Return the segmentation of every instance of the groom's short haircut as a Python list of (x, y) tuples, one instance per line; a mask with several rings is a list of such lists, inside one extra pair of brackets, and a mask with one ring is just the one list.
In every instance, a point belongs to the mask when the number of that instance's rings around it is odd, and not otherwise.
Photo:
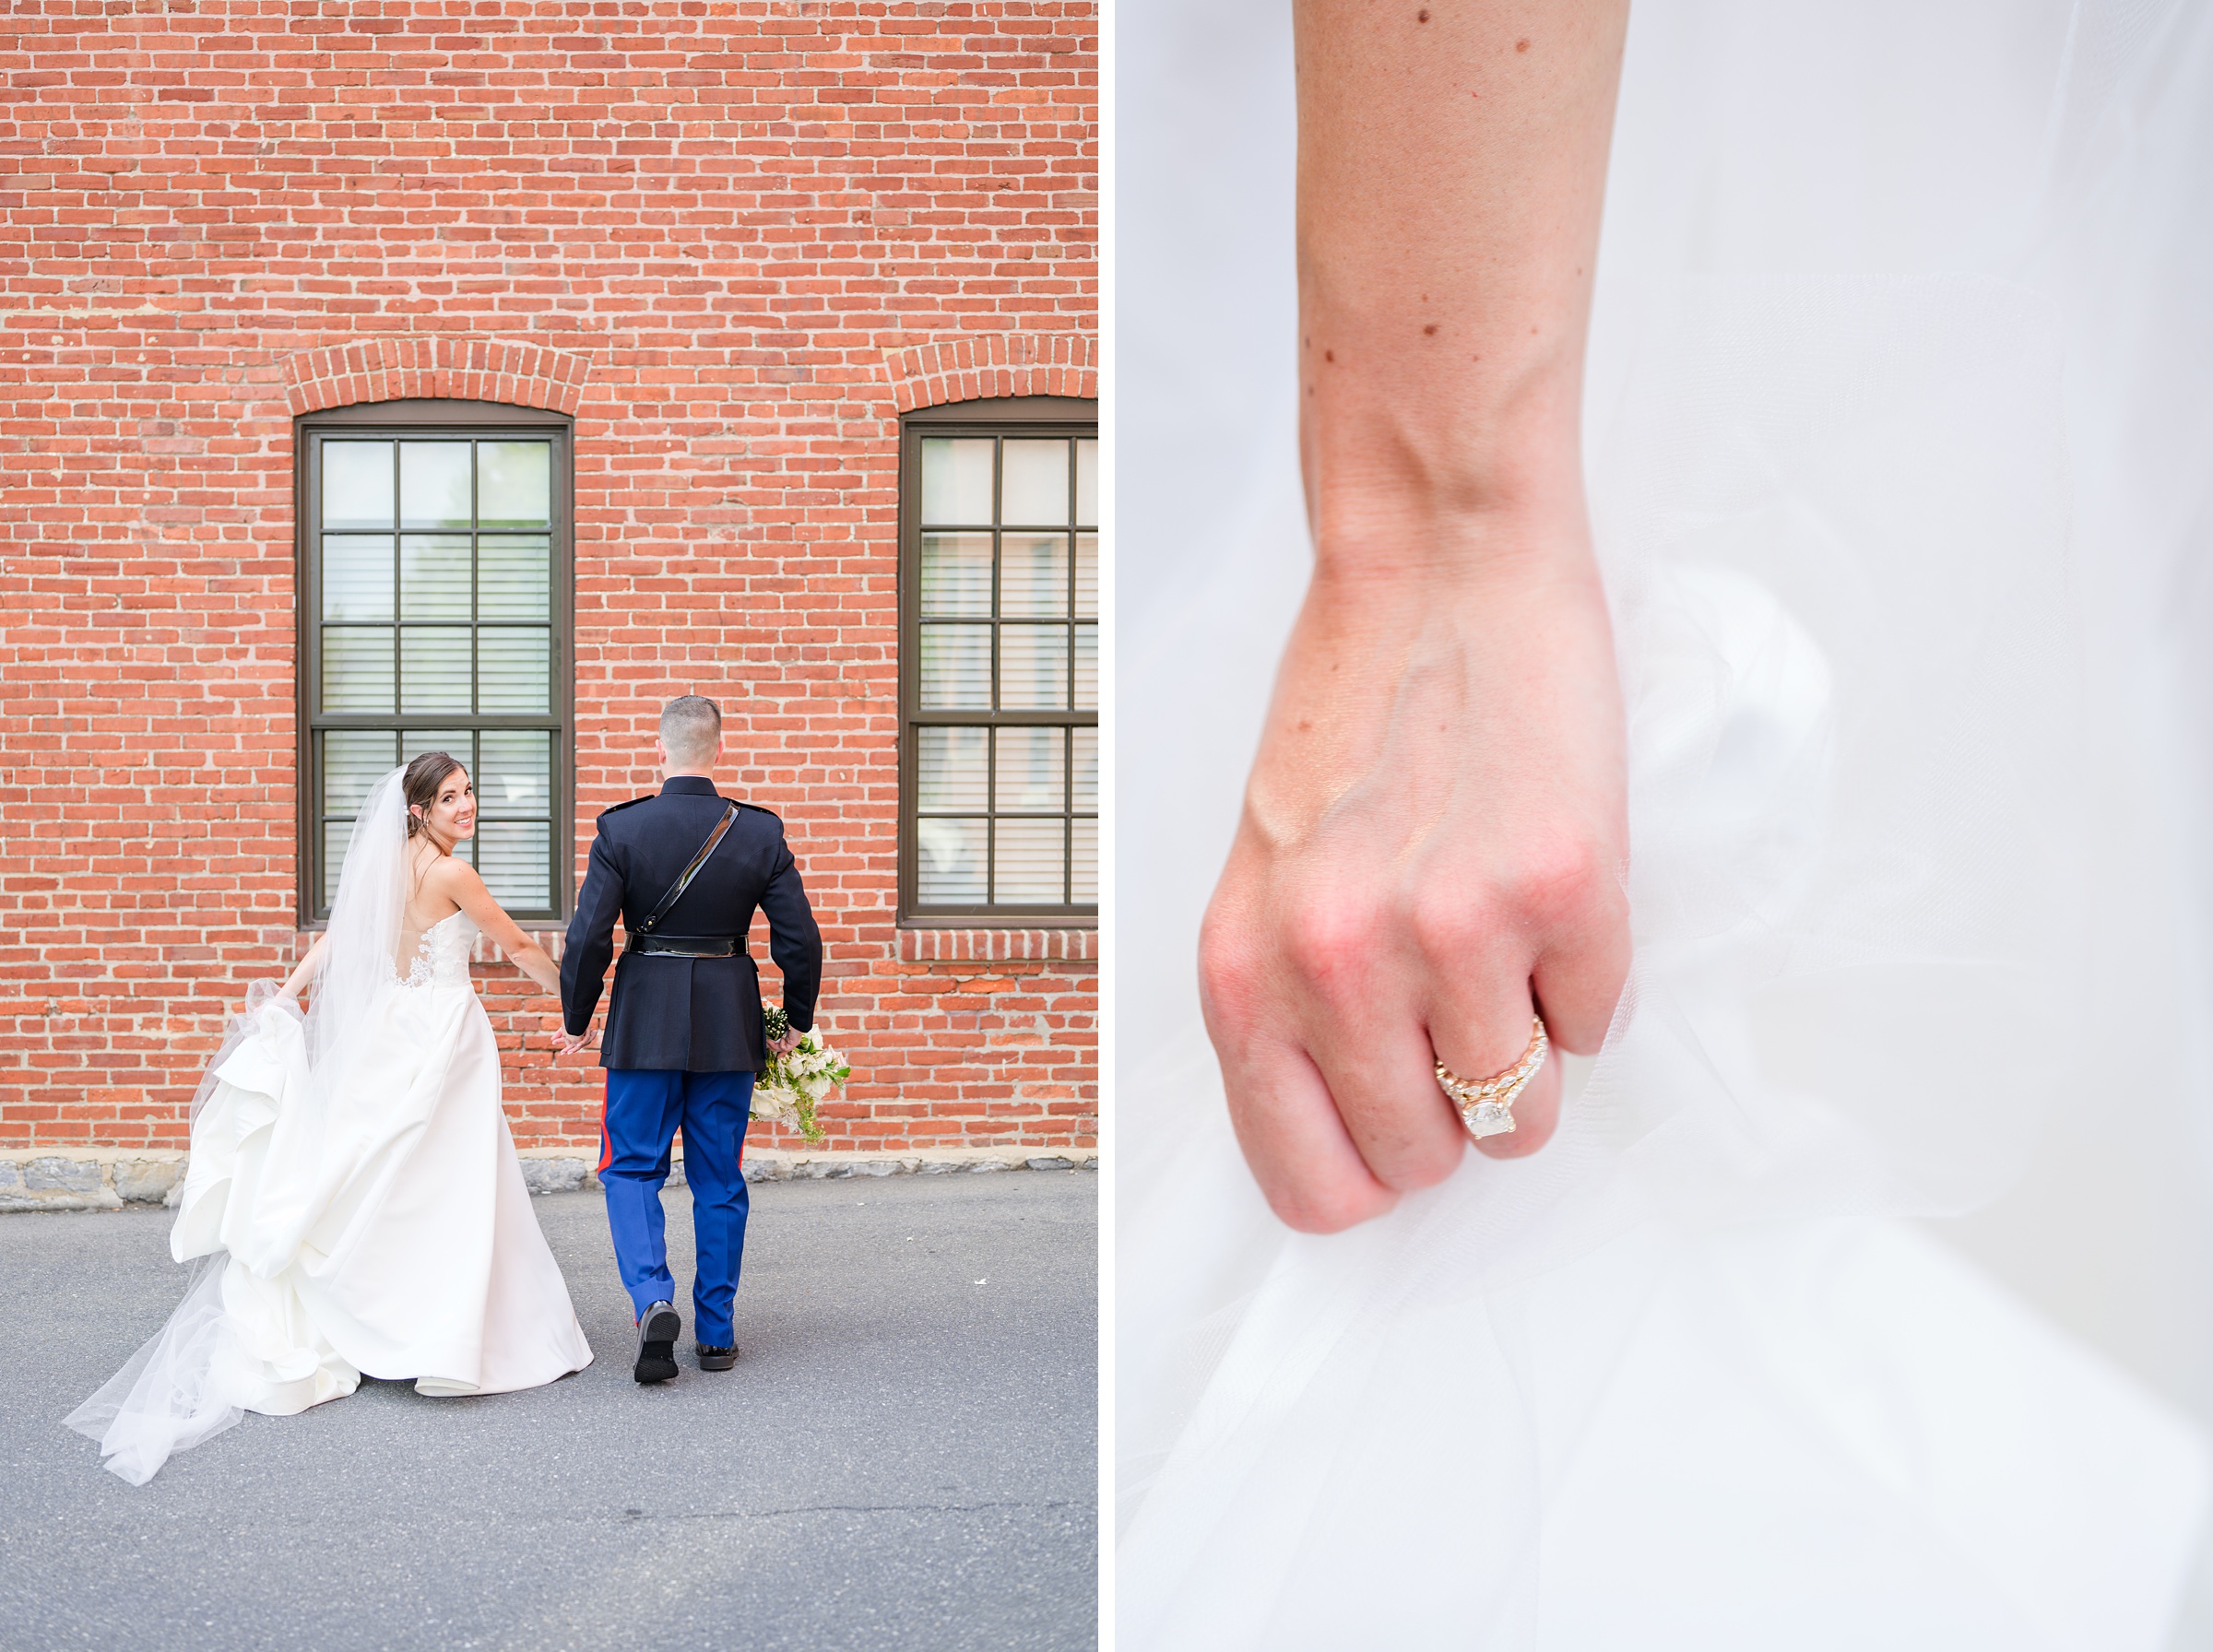
[(658, 733), (671, 758), (687, 766), (702, 765), (713, 757), (721, 731), (721, 714), (714, 701), (693, 694), (687, 694), (671, 701), (662, 712)]

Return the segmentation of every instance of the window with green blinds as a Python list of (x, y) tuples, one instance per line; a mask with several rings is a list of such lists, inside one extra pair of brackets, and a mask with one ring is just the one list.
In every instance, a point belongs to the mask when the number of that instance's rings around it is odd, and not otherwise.
[(903, 820), (903, 906), (916, 917), (1090, 917), (1097, 903), (1097, 443), (1095, 425), (1055, 402), (995, 420), (991, 404), (935, 410), (905, 430), (903, 678), (906, 732)]
[[(568, 444), (566, 426), (515, 429), (453, 420), (385, 429), (343, 424), (308, 429), (303, 451), (304, 683), (308, 754), (305, 902), (319, 919), (330, 910), (357, 810), (378, 776), (424, 751), (445, 750), (469, 767), (479, 803), (477, 836), (455, 851), (472, 861), (499, 902), (517, 917), (557, 917), (565, 903), (556, 849), (566, 843)], [(486, 408), (501, 419), (518, 409)]]

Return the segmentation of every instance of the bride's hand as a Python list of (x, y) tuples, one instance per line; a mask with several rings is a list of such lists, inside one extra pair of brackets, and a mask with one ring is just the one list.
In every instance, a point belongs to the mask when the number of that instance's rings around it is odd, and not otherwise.
[[(1476, 1082), (1513, 1067), (1528, 1044), (1533, 1008), (1563, 1048), (1590, 1051), (1602, 1039), (1627, 967), (1622, 716), (1603, 594), (1590, 551), (1580, 472), (1582, 352), (1626, 7), (1620, 0), (1526, 0), (1514, 6), (1396, 10), (1307, 0), (1297, 5), (1299, 408), (1316, 572), (1283, 666), (1237, 843), (1202, 933), (1202, 997), (1242, 1146), (1274, 1210), (1293, 1227), (1327, 1233), (1375, 1215), (1455, 1168), (1467, 1139), (1432, 1062)], [(1481, 1143), (1498, 1157), (1540, 1148), (1556, 1119), (1560, 1073), (1549, 1061), (1516, 1103), (1517, 1131)]]
[[(1425, 526), (1424, 543), (1458, 532), (1472, 537), (1465, 557), (1423, 558), (1385, 576), (1322, 561), (1286, 651), (1231, 859), (1207, 914), (1201, 947), (1201, 994), (1241, 1146), (1273, 1208), (1294, 1228), (1331, 1233), (1387, 1210), (1400, 1193), (1434, 1184), (1454, 1170), (1468, 1138), (1433, 1074), (1433, 1059), (1475, 1081), (1512, 1067), (1529, 1043), (1533, 1002), (1559, 1047), (1587, 1053), (1602, 1042), (1627, 971), (1629, 943), (1621, 874), (1627, 851), (1622, 717), (1603, 594), (1579, 524)], [(1541, 1148), (1556, 1122), (1560, 1068), (1549, 1060), (1515, 1105), (1517, 1130), (1479, 1143), (1493, 1157), (1517, 1156)]]

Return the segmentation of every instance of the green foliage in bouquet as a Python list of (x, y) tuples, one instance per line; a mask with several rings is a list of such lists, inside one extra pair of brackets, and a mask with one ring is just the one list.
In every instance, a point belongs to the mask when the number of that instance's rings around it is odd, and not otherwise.
[[(786, 1055), (770, 1054), (766, 1068), (756, 1078), (751, 1116), (765, 1119), (796, 1131), (811, 1143), (826, 1139), (815, 1117), (816, 1105), (847, 1079), (851, 1068), (822, 1041), (818, 1027), (802, 1034), (799, 1044)], [(788, 1033), (790, 1021), (781, 1007), (765, 1007), (763, 1012), (765, 1038), (772, 1044)]]

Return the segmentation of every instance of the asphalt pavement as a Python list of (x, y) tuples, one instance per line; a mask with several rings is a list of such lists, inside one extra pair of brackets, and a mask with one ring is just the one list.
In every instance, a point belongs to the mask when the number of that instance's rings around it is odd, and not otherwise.
[[(742, 1358), (729, 1374), (701, 1373), (691, 1360), (689, 1303), (677, 1380), (642, 1389), (629, 1376), (633, 1337), (598, 1194), (555, 1194), (533, 1201), (598, 1358), (586, 1372), (525, 1394), (430, 1400), (402, 1384), (366, 1382), (355, 1395), (285, 1420), (251, 1415), (134, 1489), (99, 1468), (96, 1446), (60, 1422), (162, 1324), (187, 1273), (168, 1259), (166, 1211), (0, 1216), (0, 1646), (15, 1652), (78, 1647), (588, 1649), (1078, 1648), (1095, 1645), (1096, 1585), (1095, 1174), (1083, 1171), (757, 1184), (736, 1320)], [(679, 1291), (690, 1291), (689, 1198), (671, 1188), (669, 1229)]]

